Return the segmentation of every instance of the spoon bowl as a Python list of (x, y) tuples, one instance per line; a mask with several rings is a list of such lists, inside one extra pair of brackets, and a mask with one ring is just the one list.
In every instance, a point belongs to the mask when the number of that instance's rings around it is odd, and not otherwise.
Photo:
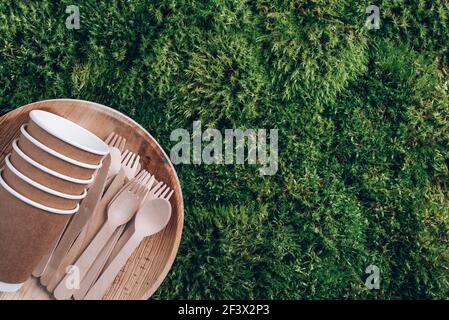
[(157, 233), (164, 229), (170, 220), (172, 208), (170, 204), (167, 200), (163, 199), (156, 199), (147, 202), (139, 211), (136, 216), (135, 221), (135, 233), (136, 233), (143, 237), (146, 237)]
[(140, 185), (139, 181), (136, 180), (129, 185), (120, 195), (116, 200), (121, 200), (119, 201), (114, 201), (109, 205), (108, 212), (108, 218), (106, 222), (107, 223), (114, 227), (118, 227), (130, 221), (139, 207), (142, 201), (145, 197), (148, 192), (144, 185)]

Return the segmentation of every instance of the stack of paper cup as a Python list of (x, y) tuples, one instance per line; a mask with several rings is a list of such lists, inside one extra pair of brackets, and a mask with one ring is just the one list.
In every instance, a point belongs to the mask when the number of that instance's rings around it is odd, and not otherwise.
[(33, 270), (60, 235), (71, 216), (78, 211), (80, 201), (86, 197), (88, 187), (94, 180), (96, 171), (101, 168), (103, 159), (109, 152), (108, 146), (100, 139), (89, 131), (66, 119), (44, 111), (35, 110), (30, 112), (30, 122), (22, 126), (20, 138), (13, 142), (12, 151), (5, 159), (4, 167), (0, 172), (0, 292), (16, 292), (30, 276)]

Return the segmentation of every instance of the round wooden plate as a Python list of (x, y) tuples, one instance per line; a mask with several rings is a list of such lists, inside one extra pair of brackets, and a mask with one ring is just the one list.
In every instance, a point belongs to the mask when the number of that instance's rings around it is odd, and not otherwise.
[[(162, 181), (175, 191), (171, 199), (172, 211), (172, 217), (170, 223), (162, 232), (145, 240), (124, 267), (105, 297), (106, 300), (140, 300), (150, 298), (166, 277), (173, 263), (179, 247), (183, 226), (183, 201), (181, 187), (175, 170), (166, 154), (157, 142), (148, 132), (135, 122), (126, 116), (112, 109), (102, 105), (85, 101), (65, 99), (58, 99), (39, 102), (30, 104), (17, 109), (0, 118), (0, 164), (11, 150), (11, 142), (19, 136), (21, 125), (29, 121), (28, 115), (31, 110), (38, 109), (49, 111), (69, 119), (86, 128), (104, 140), (113, 131), (127, 139), (126, 148), (140, 155), (143, 168), (155, 175), (157, 180)], [(39, 281), (33, 278), (29, 280), (19, 292), (12, 294), (0, 294), (0, 300), (47, 300), (52, 298), (45, 288), (39, 285)]]

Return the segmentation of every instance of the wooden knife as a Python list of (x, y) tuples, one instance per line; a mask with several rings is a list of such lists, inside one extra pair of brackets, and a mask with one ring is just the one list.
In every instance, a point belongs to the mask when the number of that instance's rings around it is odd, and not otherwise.
[(90, 188), (89, 188), (87, 197), (81, 203), (79, 212), (74, 215), (49, 261), (40, 279), (41, 284), (45, 286), (50, 283), (51, 279), (58, 276), (57, 273), (59, 266), (61, 262), (82, 230), (89, 220), (104, 192), (106, 182), (111, 161), (110, 155), (107, 155), (103, 161), (103, 165), (98, 171), (96, 179)]

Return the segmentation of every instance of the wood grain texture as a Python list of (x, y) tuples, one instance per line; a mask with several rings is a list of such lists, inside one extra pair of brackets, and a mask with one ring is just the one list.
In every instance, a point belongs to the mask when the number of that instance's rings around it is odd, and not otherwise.
[[(170, 201), (173, 209), (169, 225), (160, 233), (145, 240), (139, 247), (116, 278), (113, 285), (105, 296), (105, 300), (140, 300), (150, 298), (162, 283), (171, 268), (178, 250), (182, 234), (184, 216), (182, 190), (176, 173), (169, 159), (163, 150), (153, 137), (138, 124), (124, 115), (112, 109), (102, 105), (85, 101), (66, 99), (59, 99), (33, 103), (17, 109), (0, 118), (0, 162), (3, 163), (4, 158), (11, 150), (11, 142), (19, 136), (19, 130), (21, 125), (29, 121), (28, 113), (32, 110), (37, 109), (49, 111), (69, 119), (84, 127), (104, 140), (113, 131), (127, 139), (126, 148), (140, 155), (142, 167), (156, 176), (157, 180), (164, 182), (175, 191)], [(51, 295), (40, 285), (36, 279), (30, 279), (19, 292), (12, 294), (0, 294), (0, 300), (27, 300), (32, 299), (45, 300), (52, 299)]]

